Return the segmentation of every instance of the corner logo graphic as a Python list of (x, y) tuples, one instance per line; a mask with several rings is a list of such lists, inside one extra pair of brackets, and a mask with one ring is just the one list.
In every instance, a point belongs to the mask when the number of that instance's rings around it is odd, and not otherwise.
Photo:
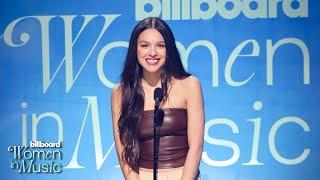
[(55, 149), (62, 147), (62, 142), (54, 143), (47, 143), (39, 141), (31, 141), (29, 146), (9, 146), (8, 151), (13, 153), (13, 159), (10, 164), (10, 169), (16, 169), (20, 173), (61, 173), (63, 168), (62, 164), (56, 162), (62, 160), (62, 156), (63, 154), (61, 149)]

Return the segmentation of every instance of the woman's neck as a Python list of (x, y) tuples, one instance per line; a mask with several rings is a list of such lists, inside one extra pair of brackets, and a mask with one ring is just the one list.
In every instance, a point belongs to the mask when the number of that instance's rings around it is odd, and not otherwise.
[(141, 80), (143, 84), (149, 86), (153, 88), (160, 87), (161, 87), (161, 72), (152, 73), (146, 72), (144, 72), (143, 75), (142, 80)]

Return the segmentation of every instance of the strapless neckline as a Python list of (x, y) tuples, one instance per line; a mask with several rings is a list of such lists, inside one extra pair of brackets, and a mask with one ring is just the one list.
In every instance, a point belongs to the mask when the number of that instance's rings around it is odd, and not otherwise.
[[(162, 108), (163, 111), (167, 111), (178, 110), (188, 110), (185, 108)], [(155, 110), (145, 110), (142, 112), (152, 112)]]

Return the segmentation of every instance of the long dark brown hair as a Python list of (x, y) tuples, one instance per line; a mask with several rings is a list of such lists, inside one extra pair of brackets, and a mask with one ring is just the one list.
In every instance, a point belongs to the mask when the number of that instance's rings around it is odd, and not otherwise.
[(182, 79), (191, 75), (185, 71), (182, 64), (181, 59), (176, 46), (174, 37), (172, 32), (168, 25), (162, 20), (156, 17), (149, 17), (139, 22), (134, 28), (131, 34), (130, 40), (123, 71), (121, 75), (120, 90), (121, 88), (121, 108), (120, 117), (118, 123), (120, 141), (124, 148), (121, 154), (123, 158), (132, 170), (139, 173), (139, 156), (138, 131), (138, 124), (144, 109), (144, 92), (141, 84), (141, 80), (143, 73), (141, 65), (138, 63), (137, 54), (137, 43), (139, 35), (146, 29), (153, 28), (157, 30), (164, 38), (166, 50), (166, 59), (161, 77), (161, 84), (164, 95), (164, 102), (167, 98), (168, 88), (172, 77)]

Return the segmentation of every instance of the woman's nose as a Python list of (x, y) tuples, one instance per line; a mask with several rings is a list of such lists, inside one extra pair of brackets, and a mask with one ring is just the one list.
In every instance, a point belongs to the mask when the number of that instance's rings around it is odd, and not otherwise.
[(150, 50), (150, 55), (152, 56), (156, 56), (157, 55), (157, 51), (156, 47), (151, 47)]

